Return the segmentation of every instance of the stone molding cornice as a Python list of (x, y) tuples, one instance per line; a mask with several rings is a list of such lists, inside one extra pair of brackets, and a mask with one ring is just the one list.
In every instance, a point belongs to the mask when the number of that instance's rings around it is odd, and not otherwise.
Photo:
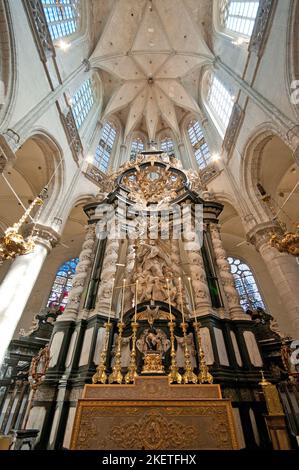
[(60, 239), (60, 235), (51, 227), (46, 226), (41, 224), (27, 224), (25, 232), (27, 233), (31, 233), (31, 230), (35, 240), (35, 242), (44, 245), (47, 249), (49, 251), (56, 246)]
[(249, 242), (257, 248), (258, 252), (262, 245), (269, 244), (269, 241), (272, 234), (282, 234), (283, 232), (279, 225), (272, 221), (268, 221), (257, 225), (247, 233), (246, 237)]

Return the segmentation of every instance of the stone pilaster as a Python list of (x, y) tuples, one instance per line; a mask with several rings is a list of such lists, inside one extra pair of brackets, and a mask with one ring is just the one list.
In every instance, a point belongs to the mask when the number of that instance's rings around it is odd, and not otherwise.
[(220, 233), (219, 226), (216, 224), (210, 224), (210, 231), (213, 247), (221, 281), (226, 299), (229, 311), (232, 319), (235, 320), (244, 319), (248, 319), (242, 308), (240, 304), (240, 300), (239, 295), (235, 286), (234, 278), (231, 272), (229, 264), (227, 260), (227, 255), (224, 249)]
[(76, 320), (79, 310), (81, 302), (82, 295), (89, 271), (92, 263), (94, 247), (96, 239), (95, 229), (97, 225), (93, 224), (86, 227), (86, 234), (85, 238), (79, 258), (78, 264), (76, 268), (76, 273), (73, 280), (72, 288), (69, 294), (68, 301), (66, 308), (63, 315), (59, 319), (59, 321)]
[(258, 225), (247, 234), (248, 240), (254, 245), (266, 264), (278, 294), (280, 297), (285, 310), (281, 313), (281, 317), (277, 319), (283, 332), (295, 338), (299, 338), (299, 266), (294, 256), (285, 253), (281, 253), (275, 248), (270, 245), (269, 240), (273, 232), (281, 232), (280, 228), (271, 222)]

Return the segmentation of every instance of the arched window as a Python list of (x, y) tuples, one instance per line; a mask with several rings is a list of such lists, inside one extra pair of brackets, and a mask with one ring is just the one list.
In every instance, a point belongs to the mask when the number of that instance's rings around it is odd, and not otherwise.
[(241, 301), (241, 305), (245, 311), (248, 309), (252, 310), (258, 307), (265, 308), (263, 301), (255, 280), (253, 274), (248, 265), (239, 259), (231, 257), (228, 257), (228, 261), (230, 265), (231, 271), (234, 277), (236, 287), (238, 291)]
[(53, 40), (69, 36), (75, 33), (78, 29), (80, 25), (80, 0), (42, 0), (42, 3), (50, 34)]
[(110, 158), (115, 140), (116, 136), (116, 130), (110, 122), (107, 122), (103, 128), (101, 138), (95, 154), (95, 164), (101, 171), (106, 172), (108, 168)]
[(138, 154), (143, 151), (144, 151), (144, 143), (141, 138), (137, 138), (132, 141), (131, 148), (130, 159), (133, 160), (136, 158), (137, 154)]
[(55, 307), (59, 308), (63, 311), (67, 303), (69, 293), (71, 289), (72, 285), (72, 281), (75, 273), (76, 267), (79, 261), (79, 258), (73, 258), (63, 263), (59, 268), (56, 275), (47, 304), (48, 307), (55, 305)]
[(211, 157), (209, 149), (198, 121), (191, 121), (187, 128), (190, 141), (193, 148), (194, 155), (200, 169), (203, 169), (210, 163)]
[(165, 137), (161, 140), (160, 145), (160, 150), (167, 153), (172, 154), (174, 153), (174, 145), (173, 140), (169, 137)]
[(209, 88), (208, 97), (208, 102), (211, 109), (215, 114), (215, 116), (224, 130), (227, 128), (232, 111), (233, 107), (233, 99), (229, 92), (226, 88), (214, 74), (211, 79)]
[(72, 109), (76, 124), (78, 129), (80, 128), (85, 120), (91, 109), (94, 103), (94, 95), (93, 93), (91, 79), (87, 79), (76, 92), (73, 96), (71, 101), (72, 105)]
[(250, 37), (254, 28), (255, 20), (258, 11), (259, 5), (259, 1), (233, 0), (220, 0), (220, 21), (223, 27), (223, 28), (245, 36)]

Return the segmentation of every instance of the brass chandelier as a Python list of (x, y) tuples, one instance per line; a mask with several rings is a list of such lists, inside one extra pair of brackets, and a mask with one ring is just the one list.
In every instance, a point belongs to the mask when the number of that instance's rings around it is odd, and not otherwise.
[[(288, 231), (285, 224), (279, 220), (278, 216), (280, 212), (283, 212), (283, 208), (287, 201), (291, 198), (299, 184), (297, 181), (297, 183), (289, 195), (287, 199), (281, 207), (278, 206), (278, 210), (277, 213), (273, 205), (275, 202), (272, 198), (264, 189), (261, 184), (257, 185), (258, 189), (261, 193), (262, 199), (269, 209), (274, 216), (273, 221), (275, 221), (281, 229), (282, 233), (281, 234), (272, 232), (269, 241), (270, 245), (275, 248), (282, 253), (287, 253), (299, 258), (299, 223), (295, 224), (290, 220), (292, 224), (296, 226), (296, 231), (292, 232)], [(284, 214), (290, 219), (286, 213)]]
[(34, 225), (29, 237), (25, 240), (20, 231), (26, 221), (35, 207), (42, 205), (47, 196), (47, 190), (48, 189), (44, 188), (41, 194), (37, 196), (27, 209), (25, 211), (23, 215), (18, 222), (14, 224), (10, 227), (6, 229), (4, 236), (0, 240), (0, 262), (14, 259), (18, 256), (28, 254), (34, 250), (35, 246), (34, 237), (33, 239)]
[(270, 241), (271, 246), (276, 248), (279, 252), (283, 252), (288, 253), (296, 257), (299, 257), (299, 222), (296, 228), (296, 232), (291, 232), (285, 231), (281, 236), (274, 234), (271, 236)]

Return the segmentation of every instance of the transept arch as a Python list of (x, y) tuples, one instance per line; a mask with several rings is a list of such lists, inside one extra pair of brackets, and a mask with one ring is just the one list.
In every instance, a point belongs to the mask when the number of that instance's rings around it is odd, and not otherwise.
[[(280, 206), (284, 204), (288, 196), (294, 188), (296, 177), (298, 178), (298, 166), (294, 160), (294, 156), (291, 148), (287, 145), (286, 140), (281, 137), (274, 127), (270, 124), (261, 126), (251, 139), (250, 138), (244, 150), (244, 156), (241, 167), (241, 180), (244, 186), (248, 200), (259, 222), (264, 222), (274, 218), (275, 214), (280, 210)], [(270, 210), (265, 197), (266, 193), (270, 195), (275, 206)], [(285, 206), (291, 211), (291, 216), (295, 216), (295, 208), (289, 204)], [(295, 190), (294, 196), (296, 201), (296, 195), (298, 190)], [(283, 188), (282, 185), (288, 185)], [(284, 222), (288, 224), (285, 219)]]
[(0, 14), (1, 18), (0, 35), (0, 129), (5, 127), (10, 118), (13, 106), (14, 106), (17, 80), (16, 53), (15, 42), (9, 3), (3, 0), (0, 0)]

